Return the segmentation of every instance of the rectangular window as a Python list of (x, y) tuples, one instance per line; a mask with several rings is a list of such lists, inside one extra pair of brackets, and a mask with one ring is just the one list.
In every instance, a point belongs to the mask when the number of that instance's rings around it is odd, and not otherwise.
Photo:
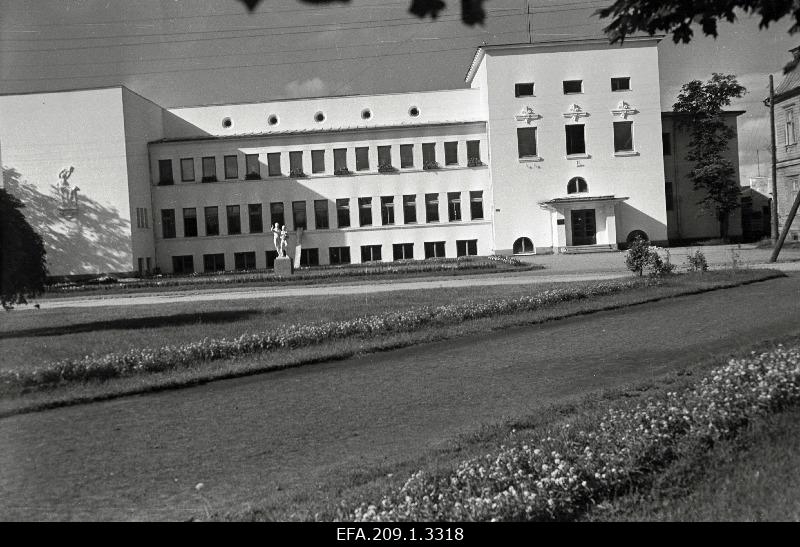
[(281, 176), (281, 153), (267, 153), (268, 165), (268, 176)]
[(137, 220), (137, 227), (144, 229), (149, 228), (147, 209), (145, 208), (136, 208)]
[(306, 201), (295, 201), (292, 203), (293, 219), (293, 230), (301, 229), (305, 230), (307, 229), (306, 208)]
[(518, 150), (518, 154), (519, 158), (536, 157), (537, 155), (536, 127), (526, 127), (524, 128), (517, 128)]
[(438, 194), (435, 193), (425, 194), (426, 216), (426, 222), (439, 222), (438, 199)]
[(350, 251), (350, 247), (329, 247), (329, 263), (333, 265), (351, 264)]
[(176, 237), (175, 218), (175, 213), (174, 209), (161, 209), (162, 231), (162, 236), (164, 239)]
[(234, 255), (234, 266), (236, 270), (254, 270), (256, 267), (256, 252), (235, 252)]
[(568, 80), (563, 82), (563, 90), (564, 94), (578, 94), (583, 92), (582, 87), (582, 80)]
[(300, 266), (302, 267), (319, 266), (319, 250), (316, 248), (301, 248), (300, 259)]
[(382, 167), (392, 166), (391, 150), (391, 146), (377, 146), (378, 158), (378, 164), (379, 168)]
[(457, 253), (457, 257), (468, 256), (477, 256), (477, 240), (457, 240), (456, 243)]
[(413, 144), (405, 144), (400, 146), (400, 154), (401, 168), (410, 168), (414, 167), (413, 148)]
[(193, 255), (183, 255), (179, 256), (172, 256), (173, 269), (173, 273), (178, 274), (187, 274), (194, 273)]
[(325, 150), (311, 150), (312, 166), (312, 172), (313, 174), (325, 172)]
[(445, 258), (445, 241), (438, 241), (436, 242), (424, 242), (425, 256), (426, 259), (431, 258)]
[(290, 167), (290, 176), (296, 177), (304, 175), (303, 166), (303, 151), (293, 151), (289, 153)]
[(472, 140), (467, 142), (467, 150), (468, 166), (472, 166), (481, 165), (480, 144), (480, 140)]
[(226, 207), (227, 227), (227, 231), (228, 235), (236, 235), (241, 233), (240, 205), (230, 205)]
[(460, 192), (448, 192), (448, 217), (451, 222), (461, 220), (461, 196)]
[(159, 160), (158, 164), (159, 166), (159, 185), (170, 185), (174, 184), (173, 174), (172, 169), (172, 160), (168, 159), (164, 160)]
[(471, 220), (478, 220), (484, 218), (483, 207), (483, 200), (482, 191), (470, 191), (470, 204)]
[(184, 158), (180, 160), (181, 170), (181, 182), (195, 182), (194, 159), (192, 158)]
[(246, 180), (261, 180), (261, 174), (259, 156), (258, 154), (245, 154), (246, 172)]
[(334, 161), (334, 173), (339, 174), (348, 172), (347, 161), (347, 149), (333, 149)]
[(567, 155), (578, 154), (585, 154), (586, 152), (584, 133), (584, 125), (582, 124), (565, 125), (566, 141), (566, 151)]
[(368, 147), (355, 147), (356, 163), (356, 171), (361, 171), (369, 169), (369, 151)]
[(218, 207), (214, 206), (204, 208), (205, 220), (206, 236), (215, 236), (219, 235)]
[(672, 141), (670, 133), (662, 133), (662, 141), (663, 155), (668, 156), (672, 155)]
[(202, 182), (217, 182), (216, 165), (215, 157), (202, 157)]
[(197, 217), (196, 208), (183, 208), (184, 237), (195, 237), (198, 235), (197, 222)]
[(625, 91), (630, 90), (630, 77), (615, 77), (611, 79), (611, 91)]
[(423, 167), (430, 167), (436, 163), (435, 143), (422, 143), (423, 163)]
[(445, 156), (445, 165), (458, 165), (458, 141), (454, 142), (444, 142)]
[(274, 264), (275, 260), (278, 256), (278, 252), (275, 250), (268, 250), (265, 252), (266, 266), (267, 269), (274, 269)]
[(204, 254), (203, 257), (204, 268), (204, 272), (210, 272), (225, 271), (225, 262), (223, 253), (218, 253), (216, 254)]
[(666, 210), (671, 212), (674, 208), (673, 184), (669, 181), (665, 181), (665, 194)]
[(361, 262), (380, 261), (381, 259), (381, 245), (368, 245), (364, 246), (361, 246)]
[(372, 226), (372, 198), (367, 197), (365, 198), (358, 198), (359, 210), (359, 226)]
[(281, 202), (274, 202), (270, 204), (271, 227), (277, 223), (279, 229), (285, 225), (284, 210), (284, 204)]
[(401, 243), (399, 244), (393, 244), (393, 260), (409, 260), (414, 258), (413, 253), (413, 243)]
[(315, 229), (319, 230), (322, 229), (328, 229), (329, 227), (328, 200), (314, 200), (315, 222)]
[(614, 148), (615, 152), (629, 152), (634, 150), (633, 143), (632, 126), (634, 122), (628, 121), (621, 122), (613, 122), (614, 132)]
[(403, 195), (403, 204), (404, 224), (412, 224), (417, 222), (416, 211), (416, 195)]
[(534, 83), (519, 83), (515, 84), (515, 97), (525, 97), (534, 95)]
[(790, 108), (785, 110), (785, 116), (786, 120), (785, 122), (786, 144), (787, 146), (795, 144), (797, 142), (796, 137), (795, 123), (794, 116), (794, 110)]
[(263, 233), (262, 205), (260, 204), (248, 204), (248, 210), (249, 232), (252, 233)]
[(391, 225), (395, 223), (394, 216), (394, 203), (393, 196), (382, 196), (381, 199), (381, 213), (382, 225)]
[(350, 198), (342, 198), (340, 199), (336, 199), (337, 221), (338, 228), (343, 228), (350, 227)]
[(236, 155), (225, 155), (224, 158), (224, 163), (225, 179), (238, 179), (238, 159)]

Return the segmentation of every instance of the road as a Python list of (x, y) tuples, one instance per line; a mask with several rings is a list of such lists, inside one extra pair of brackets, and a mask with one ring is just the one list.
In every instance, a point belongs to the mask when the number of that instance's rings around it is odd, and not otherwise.
[[(744, 347), (753, 342), (800, 331), (800, 274), (788, 278), (563, 320), (532, 327), (510, 329), (481, 338), (451, 340), (332, 363), (319, 364), (179, 390), (15, 416), (0, 420), (0, 515), (1, 519), (74, 520), (179, 520), (203, 516), (205, 501), (214, 509), (236, 509), (265, 500), (275, 500), (339, 468), (355, 469), (376, 465), (392, 466), (420, 455), (450, 437), (508, 417), (531, 415), (544, 405), (594, 390), (650, 378), (703, 358)], [(203, 482), (202, 499), (193, 487)]]

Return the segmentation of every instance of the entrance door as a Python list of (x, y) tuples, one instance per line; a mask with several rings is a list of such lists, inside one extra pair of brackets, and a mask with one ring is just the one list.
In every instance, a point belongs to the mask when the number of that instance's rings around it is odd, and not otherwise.
[(580, 210), (571, 210), (572, 246), (587, 245), (596, 245), (596, 222), (594, 209), (584, 209)]

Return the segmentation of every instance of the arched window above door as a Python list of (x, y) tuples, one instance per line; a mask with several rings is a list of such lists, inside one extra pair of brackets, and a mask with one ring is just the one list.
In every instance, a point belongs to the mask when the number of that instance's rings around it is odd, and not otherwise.
[(588, 185), (586, 181), (581, 177), (575, 177), (570, 179), (567, 186), (567, 194), (582, 193), (588, 192)]

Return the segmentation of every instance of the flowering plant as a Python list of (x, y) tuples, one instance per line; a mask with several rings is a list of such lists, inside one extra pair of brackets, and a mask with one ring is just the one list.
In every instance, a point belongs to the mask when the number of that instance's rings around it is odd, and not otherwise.
[(385, 173), (396, 172), (398, 168), (396, 168), (390, 164), (380, 164), (377, 170), (381, 173)]
[(304, 172), (302, 168), (294, 168), (290, 170), (290, 177), (297, 178), (304, 178), (307, 176)]
[(351, 174), (351, 171), (346, 167), (339, 167), (334, 170), (334, 175), (340, 176), (341, 175), (347, 175)]
[(468, 167), (473, 167), (480, 166), (484, 165), (480, 158), (476, 157), (472, 157), (468, 158)]
[(433, 170), (440, 169), (438, 162), (434, 161), (429, 161), (431, 162), (426, 162), (423, 166), (423, 170)]

